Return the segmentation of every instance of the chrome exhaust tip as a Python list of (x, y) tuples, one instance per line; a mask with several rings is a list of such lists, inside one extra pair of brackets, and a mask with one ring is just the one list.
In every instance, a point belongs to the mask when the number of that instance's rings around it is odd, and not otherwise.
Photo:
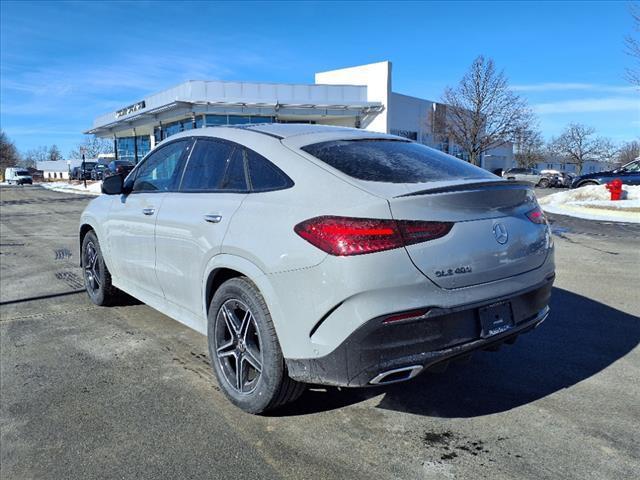
[(419, 365), (413, 365), (415, 366), (404, 367), (383, 372), (374, 377), (369, 383), (373, 385), (389, 384), (408, 380), (415, 377), (423, 370), (423, 366)]

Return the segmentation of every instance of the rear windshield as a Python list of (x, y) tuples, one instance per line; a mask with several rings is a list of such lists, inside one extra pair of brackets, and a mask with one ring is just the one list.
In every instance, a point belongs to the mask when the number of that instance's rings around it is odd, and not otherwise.
[(30, 175), (28, 171), (26, 170), (19, 170), (14, 173), (18, 176), (28, 176)]
[(392, 140), (340, 140), (314, 144), (302, 147), (302, 150), (346, 174), (361, 180), (391, 183), (415, 183), (459, 179), (472, 179), (495, 178), (493, 174), (447, 154), (417, 143)]

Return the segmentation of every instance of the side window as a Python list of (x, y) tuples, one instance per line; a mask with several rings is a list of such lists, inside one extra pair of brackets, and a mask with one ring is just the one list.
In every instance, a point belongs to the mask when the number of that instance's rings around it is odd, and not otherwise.
[(190, 139), (185, 139), (168, 144), (150, 155), (140, 167), (136, 175), (133, 186), (133, 192), (154, 191), (168, 191), (174, 187), (179, 173), (179, 167), (180, 159), (190, 143)]
[(288, 188), (294, 183), (278, 168), (265, 158), (249, 149), (245, 150), (247, 156), (249, 173), (251, 184), (251, 190), (256, 192), (269, 191)]
[(239, 149), (234, 152), (234, 146), (227, 142), (204, 139), (199, 139), (196, 143), (194, 150), (187, 164), (181, 185), (180, 190), (185, 192), (214, 191), (247, 192), (247, 187), (243, 159)]

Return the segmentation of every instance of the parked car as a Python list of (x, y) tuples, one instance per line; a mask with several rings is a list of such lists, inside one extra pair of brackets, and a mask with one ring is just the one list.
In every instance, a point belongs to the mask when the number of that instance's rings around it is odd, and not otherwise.
[(571, 185), (575, 177), (575, 175), (571, 173), (565, 172), (560, 172), (560, 173), (557, 178), (557, 183), (552, 186), (559, 188), (569, 188)]
[(550, 182), (548, 178), (540, 173), (537, 169), (531, 168), (512, 168), (503, 172), (502, 177), (511, 180), (524, 181), (532, 183), (537, 186), (544, 188), (548, 187)]
[(108, 168), (107, 165), (100, 163), (99, 162), (91, 172), (91, 179), (96, 181), (104, 179), (103, 178), (104, 173), (107, 168)]
[(109, 162), (106, 169), (102, 172), (103, 178), (109, 176), (117, 174), (126, 176), (135, 166), (135, 164), (129, 161), (117, 160)]
[(571, 188), (578, 188), (587, 185), (597, 185), (604, 184), (618, 178), (625, 184), (632, 185), (640, 185), (640, 159), (637, 159), (628, 163), (617, 169), (607, 171), (595, 172), (582, 175), (575, 178), (571, 184)]
[(272, 124), (198, 129), (176, 134), (151, 151), (128, 176), (114, 175), (103, 180), (102, 195), (93, 200), (82, 214), (79, 233), (84, 280), (89, 297), (97, 306), (115, 303), (121, 290), (207, 336), (212, 366), (221, 388), (231, 402), (248, 412), (263, 412), (298, 398), (307, 383), (351, 387), (387, 384), (411, 379), (425, 370), (476, 350), (497, 347), (538, 326), (546, 317), (555, 270), (552, 236), (530, 183), (505, 180), (471, 164), (404, 138), (355, 129), (316, 125)]
[(5, 169), (5, 181), (10, 185), (17, 184), (15, 185), (33, 184), (33, 179), (30, 173), (27, 169), (19, 167), (10, 167)]
[(82, 164), (79, 166), (73, 168), (71, 172), (71, 178), (74, 180), (83, 180), (87, 179), (87, 180), (91, 179), (91, 173), (97, 164), (97, 162), (84, 162), (84, 170)]

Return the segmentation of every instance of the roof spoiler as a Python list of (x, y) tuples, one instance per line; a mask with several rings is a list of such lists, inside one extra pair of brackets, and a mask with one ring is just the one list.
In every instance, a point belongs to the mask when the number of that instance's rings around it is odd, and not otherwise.
[(533, 188), (534, 186), (531, 182), (508, 180), (496, 180), (494, 181), (487, 181), (468, 183), (458, 184), (447, 186), (421, 190), (397, 196), (395, 198), (414, 196), (447, 193), (476, 190), (505, 189), (516, 188), (514, 189), (529, 188)]

